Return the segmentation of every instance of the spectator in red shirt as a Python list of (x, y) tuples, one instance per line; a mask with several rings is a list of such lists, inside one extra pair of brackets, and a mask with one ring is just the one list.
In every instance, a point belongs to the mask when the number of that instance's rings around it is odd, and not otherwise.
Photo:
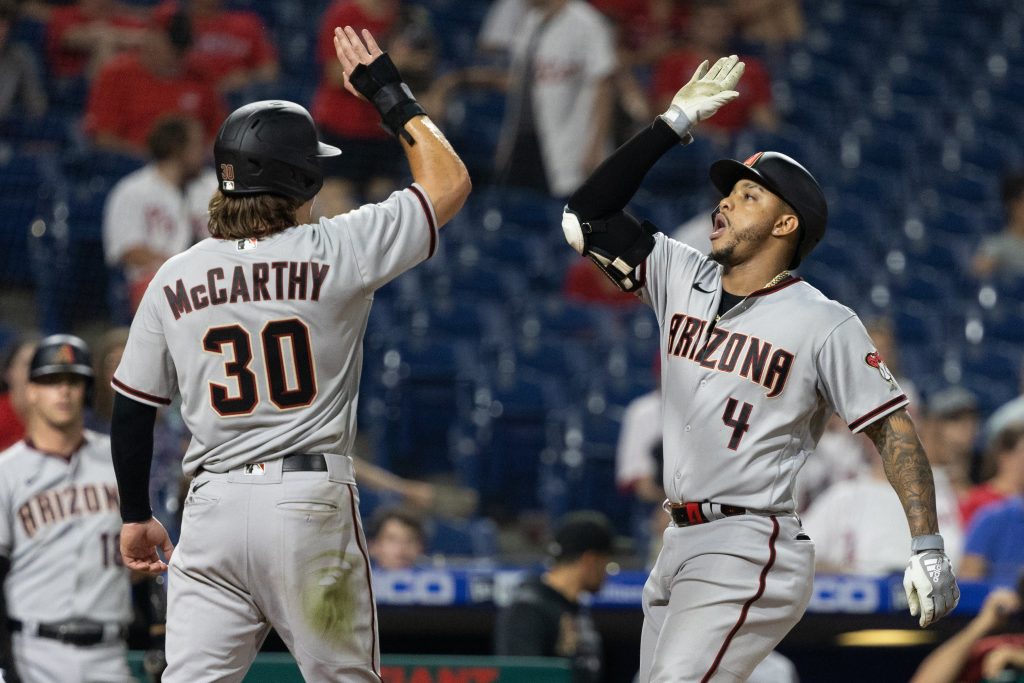
[(144, 38), (146, 22), (141, 15), (122, 6), (113, 0), (78, 0), (77, 3), (54, 7), (51, 12), (46, 31), (46, 51), (49, 70), (52, 77), (60, 79), (94, 75), (103, 64), (118, 52), (140, 46)]
[(85, 130), (99, 149), (141, 156), (145, 154), (147, 136), (156, 122), (167, 114), (177, 113), (200, 120), (211, 141), (226, 114), (223, 103), (210, 85), (188, 73), (185, 67), (185, 54), (191, 43), (191, 30), (187, 15), (179, 13), (151, 26), (142, 49), (136, 54), (124, 54), (113, 59), (100, 71), (90, 91), (84, 123)]
[(14, 345), (6, 359), (0, 379), (0, 452), (23, 438), (24, 434), (24, 422), (27, 411), (26, 387), (28, 382), (29, 366), (37, 344), (37, 338), (26, 338)]
[(985, 479), (982, 483), (970, 488), (960, 503), (961, 516), (966, 529), (977, 511), (988, 505), (1002, 500), (1010, 495), (1024, 493), (1024, 424), (1015, 423), (1004, 428), (994, 437), (985, 458), (983, 475)]
[(323, 17), (318, 38), (317, 56), (323, 68), (320, 82), (310, 110), (320, 128), (322, 140), (343, 150), (342, 155), (323, 160), (325, 182), (317, 200), (318, 215), (330, 216), (342, 213), (366, 201), (379, 201), (395, 190), (402, 154), (400, 146), (380, 125), (380, 118), (373, 105), (359, 99), (344, 89), (344, 76), (336, 55), (332, 36), (335, 27), (348, 25), (368, 30), (381, 42), (389, 43), (389, 54), (413, 91), (423, 91), (433, 69), (435, 57), (429, 36), (429, 20), (423, 12), (418, 13), (403, 8), (398, 0), (335, 0), (328, 8)]
[[(193, 43), (187, 55), (187, 67), (190, 72), (213, 84), (222, 92), (235, 92), (257, 82), (270, 82), (277, 78), (279, 70), (277, 51), (260, 16), (252, 11), (222, 9), (223, 0), (190, 0), (184, 5), (192, 23)], [(178, 11), (178, 3), (174, 0), (166, 0), (156, 11), (157, 16), (168, 17)]]
[(623, 292), (587, 258), (578, 258), (568, 270), (563, 285), (563, 293), (567, 300), (578, 303), (596, 303), (609, 306), (626, 308), (639, 305), (641, 301), (635, 294)]
[[(713, 61), (720, 55), (729, 53), (734, 31), (734, 24), (729, 8), (718, 3), (704, 2), (693, 7), (686, 44), (669, 52), (656, 63), (652, 86), (652, 111), (664, 111), (678, 90), (679, 83), (686, 82), (702, 61), (709, 59)], [(763, 63), (755, 57), (741, 56), (746, 66), (744, 76), (737, 87), (741, 95), (736, 101), (702, 124), (702, 131), (727, 137), (749, 126), (764, 130), (774, 130), (778, 124), (777, 114), (773, 106), (770, 77)]]

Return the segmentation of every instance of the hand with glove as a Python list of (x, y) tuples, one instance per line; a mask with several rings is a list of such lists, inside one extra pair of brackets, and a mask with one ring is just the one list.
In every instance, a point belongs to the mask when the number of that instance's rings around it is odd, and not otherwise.
[(735, 55), (718, 59), (709, 69), (709, 63), (706, 59), (698, 68), (688, 83), (676, 93), (667, 111), (660, 116), (684, 141), (688, 142), (690, 138), (690, 131), (694, 125), (711, 117), (724, 105), (740, 96), (735, 89), (745, 69), (745, 64)]
[(942, 537), (936, 533), (928, 535), (916, 536), (912, 539), (912, 550), (913, 554), (908, 563), (903, 582), (911, 615), (920, 617), (919, 622), (921, 627), (927, 627), (953, 610), (959, 602), (960, 591), (948, 557), (944, 554), (944, 545)]

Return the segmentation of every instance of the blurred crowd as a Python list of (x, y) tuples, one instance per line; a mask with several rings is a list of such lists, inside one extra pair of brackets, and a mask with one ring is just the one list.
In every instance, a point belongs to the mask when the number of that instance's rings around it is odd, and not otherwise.
[[(380, 126), (374, 109), (345, 91), (330, 36), (334, 25), (366, 27), (379, 36), (415, 93), (438, 123), (475, 135), (473, 102), (498, 103), (480, 114), (498, 118), (492, 154), (476, 169), (478, 185), (497, 192), (522, 190), (557, 201), (571, 192), (611, 149), (658, 113), (701, 61), (734, 51), (747, 63), (740, 99), (700, 129), (703, 141), (715, 154), (728, 155), (744, 132), (777, 132), (785, 119), (778, 108), (772, 71), (809, 38), (807, 20), (798, 0), (503, 0), (465, 5), (483, 8), (461, 38), (438, 29), (432, 15), (446, 3), (393, 0), (338, 0), (316, 3), (319, 30), (304, 37), (311, 88), (298, 89), (282, 71), (281, 55), (293, 50), (268, 23), (279, 14), (271, 3), (194, 0), (131, 3), (105, 0), (62, 2), (0, 0), (0, 123), (6, 157), (66, 147), (66, 154), (124, 171), (102, 192), (101, 233), (106, 304), (99, 319), (84, 321), (67, 311), (59, 320), (85, 326), (95, 346), (97, 389), (88, 427), (103, 432), (109, 426), (111, 398), (108, 382), (124, 346), (126, 324), (153, 274), (165, 260), (206, 236), (206, 204), (214, 187), (210, 143), (228, 109), (245, 101), (278, 96), (294, 97), (310, 108), (325, 140), (345, 150), (326, 165), (328, 178), (315, 209), (326, 216), (387, 196), (406, 178), (399, 147)], [(1024, 398), (994, 413), (969, 388), (953, 385), (915, 393), (914, 406), (934, 472), (943, 530), (960, 576), (1010, 584), (1024, 564), (1024, 554), (1013, 541), (1024, 529)], [(842, 425), (833, 424), (801, 476), (800, 504), (823, 570), (880, 574), (902, 569), (908, 540), (881, 534), (879, 520), (902, 518), (878, 458)], [(659, 403), (654, 371), (616, 422), (618, 444), (614, 477), (620, 504), (630, 508), (615, 521), (636, 565), (652, 557), (661, 525)], [(423, 511), (478, 520), (489, 512), (454, 467), (427, 483), (378, 452), (378, 444), (363, 442), (366, 476), (382, 493), (368, 496), (367, 509), (399, 502)], [(1024, 278), (1024, 176), (1008, 174), (1003, 179), (1004, 229), (991, 225), (970, 266), (978, 281), (997, 277)], [(24, 373), (39, 328), (49, 322), (4, 317), (4, 392), (0, 400), (0, 446), (22, 437)], [(188, 435), (173, 407), (160, 413), (153, 494), (172, 529), (183, 489), (178, 463)], [(566, 303), (630, 312), (638, 300), (620, 293), (583, 260), (565, 261), (558, 278)], [(888, 366), (899, 375), (899, 343), (892, 319), (882, 318), (870, 329)], [(698, 246), (706, 239), (708, 219), (704, 209), (660, 227)], [(543, 533), (529, 510), (511, 520), (527, 547), (537, 548)], [(424, 555), (432, 548), (429, 526), (413, 530)], [(456, 40), (471, 40), (471, 48), (453, 51), (442, 48)], [(480, 529), (462, 526), (459, 531), (475, 538)], [(375, 459), (394, 469), (373, 469)]]

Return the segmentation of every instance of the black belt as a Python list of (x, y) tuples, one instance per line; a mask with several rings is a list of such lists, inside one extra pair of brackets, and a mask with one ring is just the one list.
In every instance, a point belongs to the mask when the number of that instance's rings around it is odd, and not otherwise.
[[(282, 472), (308, 471), (327, 472), (328, 470), (326, 458), (323, 454), (315, 453), (296, 453), (282, 456)], [(196, 476), (206, 471), (204, 467), (200, 466), (196, 472)]]
[(710, 522), (725, 517), (742, 515), (747, 513), (746, 509), (741, 507), (723, 504), (692, 502), (685, 502), (681, 503), (668, 503), (665, 508), (669, 513), (677, 526), (688, 526)]
[[(86, 620), (69, 620), (69, 621), (50, 623), (39, 623), (36, 627), (34, 635), (43, 638), (53, 639), (68, 644), (79, 646), (89, 646), (98, 644), (104, 641), (107, 631), (103, 623)], [(19, 620), (9, 618), (6, 623), (12, 632), (21, 632), (26, 625)], [(117, 629), (117, 637), (123, 640), (127, 635), (127, 628), (118, 624)]]
[(326, 458), (323, 454), (317, 453), (298, 453), (284, 456), (282, 459), (282, 472), (306, 471), (327, 472), (328, 470)]

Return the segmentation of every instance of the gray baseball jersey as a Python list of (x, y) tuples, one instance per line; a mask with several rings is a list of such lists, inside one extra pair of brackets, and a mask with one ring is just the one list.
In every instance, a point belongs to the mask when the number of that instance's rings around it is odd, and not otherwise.
[(134, 320), (125, 353), (112, 381), (115, 388), (129, 397), (154, 406), (167, 405), (177, 390), (182, 396), (182, 416), (193, 437), (183, 463), (187, 474), (201, 467), (216, 472), (297, 452), (349, 453), (355, 433), (357, 393), (362, 362), (362, 341), (375, 289), (433, 254), (437, 240), (434, 210), (421, 187), (414, 185), (391, 195), (386, 201), (309, 225), (300, 225), (260, 240), (205, 240), (166, 262), (150, 284)]
[(659, 234), (653, 251), (641, 267), (645, 299), (656, 312), (661, 330), (662, 376), (664, 424), (664, 488), (671, 501), (712, 501), (763, 511), (794, 512), (794, 481), (801, 466), (814, 449), (833, 411), (856, 432), (909, 403), (881, 358), (856, 314), (798, 278), (785, 279), (776, 286), (756, 291), (716, 320), (721, 296), (722, 266), (688, 246)]
[(120, 519), (118, 493), (111, 459), (109, 438), (86, 430), (83, 445), (68, 459), (42, 452), (23, 440), (0, 454), (0, 553), (10, 558), (11, 568), (4, 585), (9, 617), (25, 622), (54, 622), (78, 618), (127, 624), (131, 619), (128, 573), (122, 564), (119, 549)]

